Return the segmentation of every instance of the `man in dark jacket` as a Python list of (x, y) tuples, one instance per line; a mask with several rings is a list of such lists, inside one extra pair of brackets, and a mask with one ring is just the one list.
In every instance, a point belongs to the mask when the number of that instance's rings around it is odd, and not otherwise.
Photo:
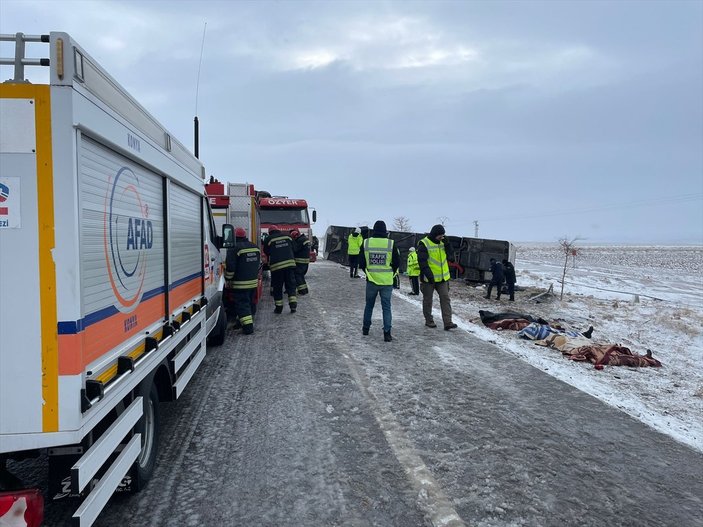
[(362, 330), (363, 335), (368, 335), (371, 324), (372, 315), (377, 295), (380, 296), (383, 315), (383, 323), (384, 341), (389, 342), (393, 341), (391, 333), (392, 325), (391, 302), (393, 286), (393, 278), (400, 265), (400, 253), (393, 240), (389, 239), (385, 222), (380, 220), (375, 223), (370, 237), (363, 241), (359, 255), (359, 264), (366, 276), (366, 303), (363, 317)]
[(492, 274), (492, 277), (488, 287), (487, 293), (485, 298), (490, 300), (492, 288), (496, 285), (497, 293), (496, 300), (499, 300), (501, 295), (502, 284), (504, 280), (504, 272), (502, 264), (498, 262), (493, 258), (490, 259), (490, 270)]
[(241, 325), (244, 334), (252, 334), (254, 329), (253, 324), (253, 318), (256, 309), (255, 298), (258, 286), (258, 281), (261, 264), (260, 251), (258, 247), (247, 239), (245, 231), (242, 227), (235, 229), (235, 246), (227, 250), (226, 259), (225, 278), (226, 294), (233, 299), (233, 310)]
[(274, 313), (278, 314), (282, 313), (283, 307), (283, 289), (285, 284), (285, 290), (288, 297), (288, 301), (291, 313), (295, 313), (297, 309), (297, 301), (294, 271), (295, 269), (295, 264), (292, 239), (289, 235), (282, 233), (276, 224), (269, 227), (269, 235), (266, 240), (264, 247), (264, 253), (268, 256), (269, 268), (271, 272), (271, 282), (275, 306)]
[(423, 313), (425, 320), (425, 326), (433, 328), (437, 327), (432, 315), (433, 294), (437, 290), (440, 300), (440, 305), (444, 329), (449, 330), (456, 328), (457, 324), (452, 322), (452, 312), (449, 294), (449, 283), (450, 277), (448, 261), (454, 261), (454, 253), (451, 245), (445, 237), (445, 230), (442, 224), (434, 225), (429, 234), (418, 243), (417, 252), (417, 259), (420, 270), (420, 288), (423, 295)]
[(505, 258), (502, 262), (503, 264), (505, 279), (507, 286), (510, 301), (514, 301), (514, 295), (516, 279), (516, 273), (514, 267), (512, 263)]
[(309, 266), (311, 247), (311, 243), (305, 234), (301, 234), (298, 229), (291, 230), (291, 237), (293, 241), (294, 259), (296, 264), (295, 269), (296, 293), (301, 296), (308, 294), (308, 287), (305, 278)]

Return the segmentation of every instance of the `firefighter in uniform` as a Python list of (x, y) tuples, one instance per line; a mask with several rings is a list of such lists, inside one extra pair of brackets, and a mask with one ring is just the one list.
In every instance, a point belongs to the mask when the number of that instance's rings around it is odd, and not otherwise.
[(295, 264), (293, 248), (293, 241), (290, 236), (281, 232), (278, 226), (272, 224), (269, 228), (269, 234), (263, 249), (265, 254), (268, 256), (269, 268), (271, 272), (271, 282), (275, 306), (274, 313), (278, 314), (282, 313), (283, 307), (283, 293), (284, 285), (291, 313), (294, 313), (297, 309), (297, 297), (295, 291)]
[(256, 310), (255, 297), (258, 285), (258, 280), (261, 263), (260, 251), (258, 247), (247, 239), (246, 231), (240, 227), (235, 230), (235, 247), (227, 249), (225, 275), (226, 285), (233, 299), (233, 309), (238, 319), (244, 334), (252, 334), (254, 329), (253, 318)]
[(423, 295), (423, 314), (425, 318), (425, 325), (432, 328), (436, 327), (432, 313), (433, 294), (435, 290), (438, 292), (444, 329), (449, 330), (458, 327), (452, 320), (452, 313), (449, 294), (449, 282), (450, 278), (448, 258), (453, 258), (453, 252), (447, 246), (447, 241), (445, 237), (445, 228), (441, 225), (434, 225), (428, 236), (420, 240), (417, 251), (421, 277), (420, 287)]
[(308, 287), (305, 278), (308, 268), (310, 260), (311, 243), (305, 234), (301, 234), (298, 229), (294, 229), (290, 232), (293, 242), (295, 269), (296, 293), (301, 296), (308, 294)]
[(361, 245), (362, 245), (363, 241), (360, 228), (356, 227), (352, 233), (348, 237), (347, 241), (348, 245), (347, 250), (349, 260), (350, 278), (359, 278), (358, 273)]
[(383, 323), (384, 341), (389, 343), (393, 340), (391, 335), (392, 323), (391, 304), (394, 276), (400, 264), (400, 254), (392, 239), (388, 238), (385, 222), (380, 220), (375, 223), (370, 237), (363, 241), (360, 254), (360, 265), (366, 275), (366, 303), (363, 317), (362, 330), (363, 335), (368, 335), (371, 324), (371, 319), (377, 295), (381, 297), (381, 303), (383, 315)]

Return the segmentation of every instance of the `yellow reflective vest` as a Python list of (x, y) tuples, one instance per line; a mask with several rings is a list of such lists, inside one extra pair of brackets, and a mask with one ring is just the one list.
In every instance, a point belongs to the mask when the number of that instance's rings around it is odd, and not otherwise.
[(357, 234), (355, 237), (353, 233), (348, 236), (348, 249), (347, 251), (348, 255), (359, 255), (360, 251), (363, 241), (361, 234)]
[(417, 252), (408, 252), (406, 271), (409, 276), (420, 276), (420, 268), (418, 262)]
[(433, 274), (434, 280), (435, 282), (448, 281), (450, 278), (449, 268), (445, 248), (443, 241), (439, 243), (434, 243), (428, 236), (419, 241), (426, 246), (428, 253), (428, 265)]
[(382, 286), (392, 286), (394, 273), (391, 264), (394, 245), (394, 241), (386, 238), (372, 238), (365, 239), (363, 243), (364, 255), (366, 263), (365, 272), (368, 280), (377, 285)]

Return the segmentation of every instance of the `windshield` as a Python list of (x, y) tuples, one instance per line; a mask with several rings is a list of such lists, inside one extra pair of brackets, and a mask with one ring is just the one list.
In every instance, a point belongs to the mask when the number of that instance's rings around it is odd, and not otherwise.
[(262, 208), (260, 211), (260, 220), (262, 224), (284, 224), (282, 225), (291, 224), (301, 224), (308, 225), (309, 221), (307, 209), (281, 208)]

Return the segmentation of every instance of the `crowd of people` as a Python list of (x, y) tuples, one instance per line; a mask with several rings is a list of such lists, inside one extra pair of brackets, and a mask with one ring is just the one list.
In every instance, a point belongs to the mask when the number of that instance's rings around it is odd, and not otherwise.
[[(262, 244), (264, 254), (266, 255), (271, 276), (271, 293), (274, 299), (274, 314), (282, 314), (284, 305), (284, 290), (287, 297), (288, 305), (291, 313), (297, 312), (298, 296), (308, 295), (308, 286), (305, 278), (309, 266), (312, 243), (299, 229), (295, 228), (289, 231), (283, 231), (276, 225), (272, 225)], [(242, 227), (234, 230), (235, 241), (227, 250), (225, 269), (225, 303), (228, 319), (234, 321), (235, 327), (242, 327), (242, 334), (252, 334), (254, 330), (253, 323), (257, 300), (256, 295), (259, 285), (262, 264), (261, 251), (255, 244), (248, 240), (246, 232)]]
[[(366, 276), (365, 306), (362, 322), (362, 335), (369, 335), (376, 298), (380, 297), (382, 313), (384, 342), (393, 341), (391, 301), (393, 288), (399, 288), (400, 252), (389, 235), (384, 221), (379, 220), (374, 225), (367, 238), (363, 238), (358, 226), (347, 238), (350, 277), (358, 279), (358, 268), (362, 269)], [(443, 328), (448, 331), (458, 327), (452, 320), (452, 310), (449, 292), (450, 274), (449, 263), (454, 261), (454, 252), (449, 242), (443, 224), (433, 225), (427, 236), (420, 240), (416, 247), (410, 247), (407, 258), (406, 271), (410, 281), (411, 289), (410, 295), (422, 296), (422, 305), (425, 325), (430, 328), (437, 328), (432, 309), (435, 291), (439, 299)], [(490, 271), (492, 275), (485, 298), (489, 299), (494, 286), (499, 301), (504, 281), (506, 282), (510, 301), (514, 301), (515, 271), (513, 264), (505, 259), (500, 263), (492, 258)]]
[[(376, 298), (380, 297), (382, 313), (384, 342), (393, 341), (391, 300), (393, 288), (400, 288), (401, 253), (391, 237), (383, 220), (377, 220), (366, 238), (358, 226), (347, 237), (347, 250), (350, 278), (360, 278), (359, 270), (363, 270), (366, 280), (365, 304), (362, 322), (362, 335), (369, 335)], [(433, 226), (427, 235), (418, 242), (417, 247), (410, 247), (407, 257), (406, 271), (411, 287), (409, 295), (422, 296), (422, 309), (425, 327), (437, 328), (432, 311), (435, 291), (438, 295), (443, 328), (447, 331), (457, 328), (457, 324), (453, 322), (450, 295), (450, 262), (454, 262), (454, 253), (442, 224)], [(291, 314), (297, 312), (298, 296), (308, 295), (308, 286), (305, 278), (310, 261), (311, 241), (297, 229), (284, 231), (274, 224), (263, 241), (263, 253), (267, 256), (271, 277), (271, 291), (274, 301), (274, 314), (282, 314), (284, 306), (284, 291)], [(227, 251), (225, 272), (227, 316), (246, 334), (253, 334), (257, 292), (261, 266), (261, 250), (248, 239), (244, 229), (238, 228), (234, 230), (235, 242)], [(514, 301), (516, 277), (513, 264), (505, 259), (500, 262), (491, 257), (490, 264), (491, 279), (485, 298), (490, 299), (494, 287), (499, 301), (505, 281), (510, 301)]]

